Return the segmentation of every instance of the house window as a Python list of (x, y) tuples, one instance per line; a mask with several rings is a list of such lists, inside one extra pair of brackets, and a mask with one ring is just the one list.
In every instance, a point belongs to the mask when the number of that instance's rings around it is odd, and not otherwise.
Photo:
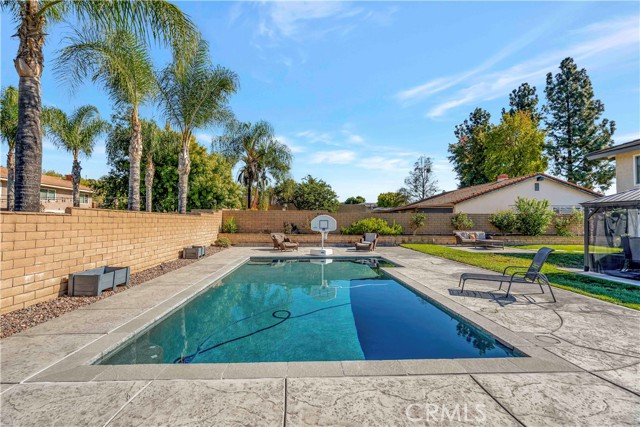
[(640, 185), (640, 156), (634, 156), (634, 170), (635, 180), (634, 184), (636, 185)]
[(536, 191), (540, 191), (540, 185), (539, 183), (535, 183), (534, 186), (534, 190)]
[(88, 204), (89, 202), (89, 198), (87, 194), (80, 194), (80, 203), (83, 204)]
[(40, 189), (40, 200), (43, 201), (51, 201), (56, 199), (56, 190), (44, 189)]

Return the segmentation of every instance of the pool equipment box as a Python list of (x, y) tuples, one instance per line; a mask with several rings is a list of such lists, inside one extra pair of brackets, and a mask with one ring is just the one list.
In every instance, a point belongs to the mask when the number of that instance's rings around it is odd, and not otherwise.
[(331, 248), (324, 248), (324, 242), (327, 237), (329, 232), (337, 230), (337, 221), (333, 217), (326, 215), (320, 215), (311, 220), (311, 231), (321, 232), (321, 248), (312, 248), (310, 251), (310, 255), (315, 256), (326, 256), (334, 254)]

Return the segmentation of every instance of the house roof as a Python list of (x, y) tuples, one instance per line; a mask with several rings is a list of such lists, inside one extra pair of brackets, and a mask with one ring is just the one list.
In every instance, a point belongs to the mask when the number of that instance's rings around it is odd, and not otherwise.
[(602, 207), (624, 207), (631, 206), (640, 207), (640, 188), (636, 188), (611, 195), (602, 197), (582, 203), (580, 204), (585, 207), (595, 207), (593, 208)]
[(466, 187), (451, 191), (442, 193), (410, 204), (393, 209), (393, 211), (398, 211), (427, 208), (437, 208), (452, 207), (456, 204), (524, 181), (535, 178), (540, 176), (558, 183), (597, 197), (602, 196), (602, 194), (586, 188), (552, 176), (542, 173), (531, 174), (473, 186)]
[[(41, 187), (50, 188), (68, 189), (73, 190), (73, 185), (71, 181), (59, 178), (46, 175), (41, 175)], [(0, 167), (0, 181), (7, 181), (8, 177), (8, 169), (4, 167)], [(93, 193), (92, 189), (88, 187), (83, 185), (79, 185), (79, 191), (86, 193)]]
[(640, 138), (632, 141), (590, 153), (586, 156), (588, 160), (607, 159), (614, 157), (618, 154), (633, 151), (640, 151)]

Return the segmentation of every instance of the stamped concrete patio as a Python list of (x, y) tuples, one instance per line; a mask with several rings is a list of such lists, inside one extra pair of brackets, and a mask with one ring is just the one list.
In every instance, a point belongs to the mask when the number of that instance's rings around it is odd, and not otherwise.
[[(265, 248), (233, 248), (1, 341), (1, 424), (9, 426), (88, 426), (311, 425), (372, 425), (601, 426), (639, 425), (640, 421), (640, 312), (557, 289), (557, 304), (538, 289), (515, 285), (511, 299), (502, 299), (493, 284), (471, 283), (463, 294), (457, 288), (459, 274), (479, 269), (401, 248), (379, 248), (376, 253), (404, 266), (386, 270), (393, 276), (531, 356), (527, 358), (379, 361), (193, 365), (94, 366), (89, 363), (188, 299), (252, 256), (271, 256), (277, 253)], [(338, 248), (337, 255), (353, 255), (357, 253)], [(305, 248), (286, 256), (304, 255)]]

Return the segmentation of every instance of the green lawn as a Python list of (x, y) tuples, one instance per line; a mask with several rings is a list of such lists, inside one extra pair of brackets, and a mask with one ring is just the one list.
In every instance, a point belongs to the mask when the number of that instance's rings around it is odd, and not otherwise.
[[(555, 249), (556, 251), (573, 253), (577, 253), (584, 254), (584, 245), (523, 245), (521, 246), (513, 246), (521, 249), (530, 249), (537, 250), (545, 246)], [(601, 246), (594, 246), (596, 247), (591, 247), (590, 251), (594, 252), (603, 253), (617, 253), (623, 250), (619, 248), (613, 248)]]
[[(552, 253), (542, 271), (548, 278), (553, 286), (596, 298), (634, 309), (640, 310), (640, 287), (613, 282), (581, 275), (562, 270), (557, 267), (582, 267), (582, 255), (575, 253)], [(424, 253), (483, 268), (501, 273), (507, 265), (528, 267), (534, 254), (516, 253), (509, 253), (506, 247), (504, 253), (473, 253), (442, 246), (430, 244), (403, 244), (401, 246)]]

